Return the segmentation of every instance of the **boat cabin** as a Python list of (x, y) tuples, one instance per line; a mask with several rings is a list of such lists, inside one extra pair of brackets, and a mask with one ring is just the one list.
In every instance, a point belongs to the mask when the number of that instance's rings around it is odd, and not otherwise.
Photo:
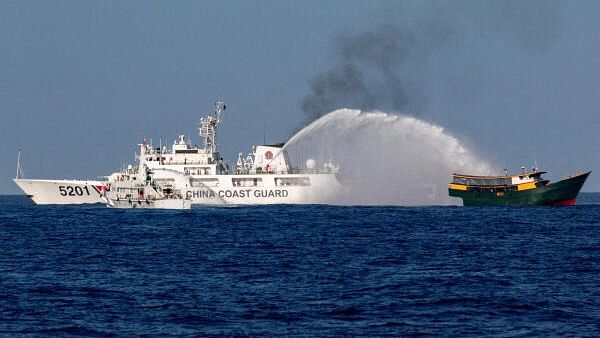
[(491, 176), (480, 176), (457, 174), (452, 174), (453, 178), (449, 186), (450, 189), (459, 190), (471, 190), (494, 191), (505, 191), (516, 190), (516, 191), (532, 189), (549, 183), (550, 182), (541, 176), (547, 172), (538, 170), (534, 170), (530, 172), (524, 172), (517, 175)]

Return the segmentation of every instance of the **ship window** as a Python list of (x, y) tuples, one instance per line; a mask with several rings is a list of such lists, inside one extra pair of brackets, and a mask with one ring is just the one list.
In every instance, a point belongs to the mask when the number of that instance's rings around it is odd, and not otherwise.
[(210, 171), (208, 167), (184, 167), (184, 170), (186, 174), (193, 175), (209, 175)]
[(247, 187), (258, 186), (262, 186), (262, 178), (232, 178), (232, 185), (235, 187)]
[(278, 186), (309, 186), (311, 185), (309, 177), (287, 177), (283, 178), (276, 178), (275, 181), (275, 185)]
[(219, 186), (219, 182), (217, 178), (193, 178), (190, 180), (192, 188), (193, 187), (202, 187), (200, 186), (214, 187)]

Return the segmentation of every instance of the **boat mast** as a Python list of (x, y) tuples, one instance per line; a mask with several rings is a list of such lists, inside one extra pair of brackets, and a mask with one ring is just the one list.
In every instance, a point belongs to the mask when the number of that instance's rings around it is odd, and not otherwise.
[(219, 99), (215, 104), (215, 110), (213, 115), (209, 115), (200, 119), (199, 135), (203, 138), (206, 153), (217, 153), (217, 128), (221, 121), (221, 116), (226, 107), (224, 103)]

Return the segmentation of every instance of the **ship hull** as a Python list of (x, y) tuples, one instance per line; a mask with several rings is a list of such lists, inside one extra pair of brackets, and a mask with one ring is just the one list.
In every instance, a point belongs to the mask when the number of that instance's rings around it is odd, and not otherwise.
[[(255, 205), (278, 204), (330, 204), (334, 201), (334, 197), (341, 187), (334, 174), (290, 174), (238, 175), (186, 176), (181, 179), (181, 174), (176, 175), (167, 171), (163, 172), (156, 170), (155, 179), (172, 179), (179, 176), (174, 182), (181, 191), (184, 198), (196, 206), (209, 205)], [(14, 182), (37, 204), (85, 204), (106, 203), (101, 190), (101, 186), (112, 185), (108, 181), (64, 180), (15, 179)], [(275, 181), (282, 179), (294, 182), (306, 180), (307, 185), (279, 184)], [(235, 179), (253, 183), (254, 178), (257, 182), (255, 186), (246, 186), (234, 185)], [(198, 183), (194, 179), (203, 180)]]
[[(185, 187), (181, 189), (184, 198), (189, 199), (193, 205), (255, 205), (278, 204), (331, 204), (341, 187), (334, 174), (283, 174), (281, 175), (214, 175), (218, 183), (214, 186), (205, 185)], [(280, 179), (294, 181), (305, 178), (310, 185), (280, 185), (275, 182)], [(252, 181), (255, 177), (258, 181), (258, 186), (236, 186), (231, 183), (237, 179)]]
[(15, 184), (29, 197), (31, 198), (34, 203), (43, 205), (52, 204), (64, 205), (73, 204), (87, 204), (104, 203), (102, 196), (101, 190), (104, 186), (106, 182), (89, 180), (55, 180), (33, 179), (14, 179)]
[(503, 193), (499, 193), (496, 191), (481, 191), (449, 189), (449, 195), (453, 197), (458, 197), (462, 199), (465, 206), (488, 206), (492, 205), (503, 206), (513, 205), (518, 206), (545, 205), (575, 205), (576, 199), (578, 194), (590, 173), (590, 172), (578, 175), (553, 183), (527, 190), (519, 191), (507, 191)]

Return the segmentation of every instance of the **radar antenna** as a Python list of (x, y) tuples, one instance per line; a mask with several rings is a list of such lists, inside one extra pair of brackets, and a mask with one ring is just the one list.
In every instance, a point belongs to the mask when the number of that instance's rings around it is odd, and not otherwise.
[(207, 116), (200, 119), (199, 133), (204, 142), (205, 151), (209, 153), (217, 153), (217, 144), (216, 140), (217, 134), (217, 127), (220, 123), (222, 114), (226, 107), (223, 101), (219, 100), (215, 104), (215, 109), (213, 114)]

